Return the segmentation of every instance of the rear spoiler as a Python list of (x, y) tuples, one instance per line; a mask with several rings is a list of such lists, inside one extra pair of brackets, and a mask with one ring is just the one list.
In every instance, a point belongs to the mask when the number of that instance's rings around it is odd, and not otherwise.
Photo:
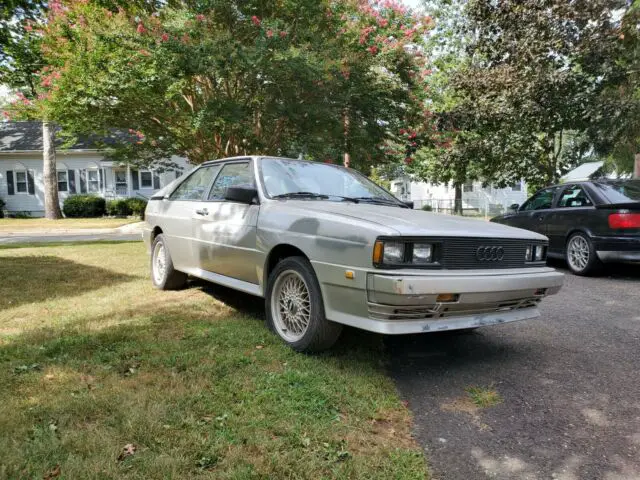
[(628, 203), (606, 204), (601, 204), (596, 206), (597, 209), (609, 209), (618, 210), (622, 209), (629, 210), (640, 211), (640, 202), (626, 202)]

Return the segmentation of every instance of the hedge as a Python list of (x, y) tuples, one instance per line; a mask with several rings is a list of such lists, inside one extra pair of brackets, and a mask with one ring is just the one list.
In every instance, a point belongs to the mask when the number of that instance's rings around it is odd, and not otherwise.
[(91, 218), (104, 216), (106, 209), (105, 199), (94, 195), (73, 195), (65, 199), (63, 206), (63, 212), (66, 217), (73, 218)]
[(144, 214), (147, 204), (145, 200), (137, 198), (129, 198), (127, 199), (111, 200), (106, 203), (106, 212), (108, 216), (124, 217), (131, 216), (131, 215), (140, 217), (142, 219), (144, 218)]

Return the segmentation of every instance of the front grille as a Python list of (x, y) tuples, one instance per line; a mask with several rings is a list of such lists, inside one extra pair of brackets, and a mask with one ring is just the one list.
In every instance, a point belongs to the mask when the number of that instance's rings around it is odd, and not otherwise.
[(529, 308), (537, 306), (541, 299), (540, 297), (527, 297), (516, 299), (477, 304), (440, 304), (409, 306), (400, 306), (384, 305), (368, 302), (368, 311), (371, 318), (387, 320), (413, 320), (434, 319), (500, 312)]
[[(474, 237), (443, 237), (439, 238), (428, 238), (439, 243), (439, 257), (442, 268), (451, 270), (470, 269), (486, 269), (519, 268), (530, 266), (537, 266), (541, 264), (532, 264), (525, 261), (526, 249), (528, 245), (544, 244), (544, 242), (519, 239), (485, 238)], [(502, 247), (504, 255), (500, 260), (479, 260), (477, 255), (478, 247)]]

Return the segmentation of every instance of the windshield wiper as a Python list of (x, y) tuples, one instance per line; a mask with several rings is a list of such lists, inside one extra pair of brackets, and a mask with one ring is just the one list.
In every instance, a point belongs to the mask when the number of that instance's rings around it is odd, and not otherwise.
[(271, 198), (276, 199), (280, 199), (301, 198), (314, 198), (327, 199), (330, 197), (327, 195), (317, 193), (300, 191), (301, 192), (292, 192), (276, 195)]
[(383, 205), (396, 206), (403, 208), (410, 208), (404, 204), (399, 201), (396, 201), (380, 197), (356, 197), (352, 200), (357, 200), (355, 201), (370, 203)]

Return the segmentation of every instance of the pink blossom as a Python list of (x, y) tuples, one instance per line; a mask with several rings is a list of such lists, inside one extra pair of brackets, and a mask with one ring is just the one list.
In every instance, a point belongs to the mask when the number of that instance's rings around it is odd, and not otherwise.
[(164, 42), (168, 41), (169, 39), (169, 35), (167, 33), (163, 33), (161, 37), (161, 41)]
[(254, 15), (254, 16), (251, 17), (251, 20), (255, 26), (260, 26), (261, 22), (260, 18)]
[(140, 34), (143, 34), (147, 31), (143, 24), (144, 23), (140, 23), (142, 22), (138, 23), (136, 31)]
[(406, 129), (403, 128), (399, 130), (399, 132), (402, 136), (403, 135), (407, 133)]
[(378, 47), (374, 45), (366, 49), (373, 55), (374, 55), (378, 53)]
[(196, 20), (201, 22), (205, 20), (205, 15), (201, 14), (197, 14), (199, 15), (196, 15)]
[(279, 34), (280, 37), (283, 38), (287, 36), (287, 32), (285, 31), (281, 31)]
[(388, 26), (389, 22), (387, 19), (383, 18), (378, 18), (377, 21), (378, 25), (383, 28)]
[(150, 56), (151, 54), (148, 50), (144, 49), (140, 49), (139, 52), (141, 55), (146, 56)]
[(346, 69), (345, 69), (341, 71), (341, 74), (347, 81), (350, 77), (350, 71)]
[(411, 157), (407, 157), (404, 159), (404, 163), (408, 165), (412, 163), (413, 162), (413, 158)]
[(26, 24), (28, 25), (24, 25), (26, 26), (24, 27), (26, 31), (30, 32), (34, 29), (33, 28), (30, 24)]
[(268, 31), (267, 29), (266, 36), (269, 38), (273, 37), (273, 32), (270, 28)]
[(4, 117), (8, 120), (10, 119), (10, 116), (9, 112), (5, 111), (2, 112), (2, 113)]
[(190, 41), (190, 37), (189, 35), (185, 33), (182, 37), (181, 39), (181, 43), (186, 44)]

